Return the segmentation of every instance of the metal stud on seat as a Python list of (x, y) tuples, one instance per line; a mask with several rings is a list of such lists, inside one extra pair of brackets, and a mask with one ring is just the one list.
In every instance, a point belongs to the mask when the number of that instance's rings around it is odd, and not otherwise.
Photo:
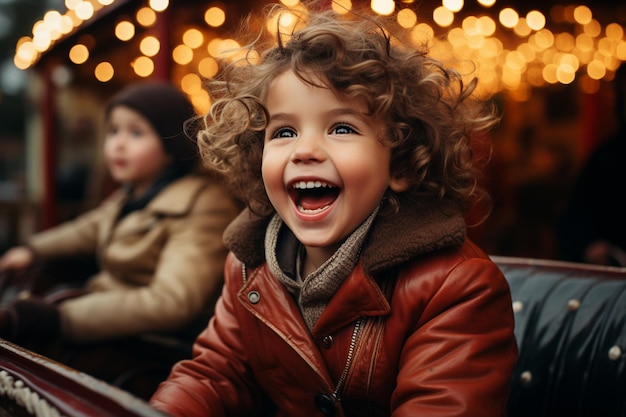
[(620, 346), (616, 345), (615, 345), (609, 349), (608, 356), (610, 360), (615, 361), (619, 359), (622, 355), (622, 350)]
[(570, 311), (574, 311), (578, 309), (580, 306), (580, 300), (576, 299), (572, 299), (568, 301), (567, 306)]

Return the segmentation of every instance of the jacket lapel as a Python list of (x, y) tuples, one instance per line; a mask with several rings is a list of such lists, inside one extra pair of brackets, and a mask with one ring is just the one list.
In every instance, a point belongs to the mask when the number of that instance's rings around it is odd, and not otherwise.
[(112, 231), (110, 238), (112, 240), (139, 233), (144, 233), (149, 230), (157, 224), (161, 218), (183, 216), (188, 213), (194, 201), (196, 196), (207, 183), (200, 178), (192, 177), (182, 177), (167, 186), (149, 202), (145, 209), (135, 211), (130, 213), (120, 220), (118, 224), (114, 226), (115, 221), (123, 202), (123, 198), (119, 199), (117, 203), (117, 210), (113, 210), (110, 217), (103, 220), (107, 223), (104, 230)]
[[(238, 293), (237, 296), (242, 305), (268, 327), (277, 334), (319, 375), (332, 387), (332, 383), (324, 361), (307, 327), (296, 303), (291, 295), (281, 283), (270, 274), (266, 266), (260, 268), (250, 269), (250, 275), (245, 284)], [(260, 302), (250, 303), (251, 294), (257, 294), (260, 298)]]
[(313, 330), (314, 337), (321, 337), (333, 333), (339, 329), (354, 322), (359, 318), (365, 316), (380, 316), (390, 314), (391, 308), (383, 293), (377, 283), (363, 271), (361, 263), (359, 264), (342, 284), (335, 295), (331, 298), (327, 306), (317, 322)]

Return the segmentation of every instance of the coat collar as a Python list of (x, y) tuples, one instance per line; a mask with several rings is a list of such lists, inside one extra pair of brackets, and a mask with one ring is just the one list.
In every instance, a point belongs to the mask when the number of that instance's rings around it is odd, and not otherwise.
[(146, 208), (147, 210), (156, 214), (168, 215), (169, 216), (182, 215), (188, 213), (193, 204), (198, 193), (205, 187), (207, 183), (206, 179), (200, 176), (189, 175), (180, 178), (174, 181), (166, 187), (150, 201)]
[[(370, 234), (362, 249), (361, 256), (362, 267), (366, 274), (373, 275), (382, 272), (420, 255), (448, 247), (462, 246), (466, 236), (466, 225), (461, 210), (455, 205), (432, 199), (417, 200), (408, 198), (401, 198), (399, 212), (392, 215), (379, 215), (375, 220), (370, 230)], [(246, 209), (229, 225), (224, 235), (225, 244), (238, 258), (250, 267), (257, 267), (265, 261), (264, 236), (271, 216), (263, 217), (257, 216)]]
[(183, 216), (188, 213), (194, 203), (197, 196), (206, 185), (207, 180), (199, 176), (188, 175), (174, 181), (167, 186), (149, 202), (147, 206), (142, 210), (131, 213), (117, 222), (117, 218), (125, 198), (125, 191), (120, 189), (107, 200), (107, 214), (102, 220), (103, 229), (109, 232), (102, 234), (100, 244), (104, 246), (105, 242), (113, 238), (118, 238), (142, 230), (150, 229), (159, 218)]

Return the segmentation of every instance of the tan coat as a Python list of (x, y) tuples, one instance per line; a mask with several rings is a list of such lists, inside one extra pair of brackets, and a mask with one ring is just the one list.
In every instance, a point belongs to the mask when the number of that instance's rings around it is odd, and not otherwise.
[(222, 232), (239, 211), (237, 205), (222, 187), (204, 178), (188, 176), (175, 181), (164, 189), (143, 209), (131, 213), (115, 224), (115, 220), (123, 202), (124, 194), (120, 189), (98, 207), (74, 220), (34, 236), (30, 243), (36, 254), (42, 259), (84, 253), (97, 253), (101, 271), (90, 279), (87, 285), (89, 294), (63, 302), (60, 306), (63, 337), (73, 341), (94, 341), (137, 334), (142, 332), (175, 330), (188, 323), (208, 308), (221, 290), (225, 257), (227, 252), (222, 242)]

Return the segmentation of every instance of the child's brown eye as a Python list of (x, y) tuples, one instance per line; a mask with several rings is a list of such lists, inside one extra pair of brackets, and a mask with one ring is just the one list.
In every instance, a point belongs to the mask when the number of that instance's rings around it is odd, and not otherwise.
[(351, 125), (344, 123), (343, 123), (335, 125), (332, 129), (331, 132), (335, 134), (349, 134), (358, 133)]
[(293, 129), (285, 127), (283, 127), (275, 130), (271, 137), (272, 138), (292, 138), (297, 136), (295, 131)]

